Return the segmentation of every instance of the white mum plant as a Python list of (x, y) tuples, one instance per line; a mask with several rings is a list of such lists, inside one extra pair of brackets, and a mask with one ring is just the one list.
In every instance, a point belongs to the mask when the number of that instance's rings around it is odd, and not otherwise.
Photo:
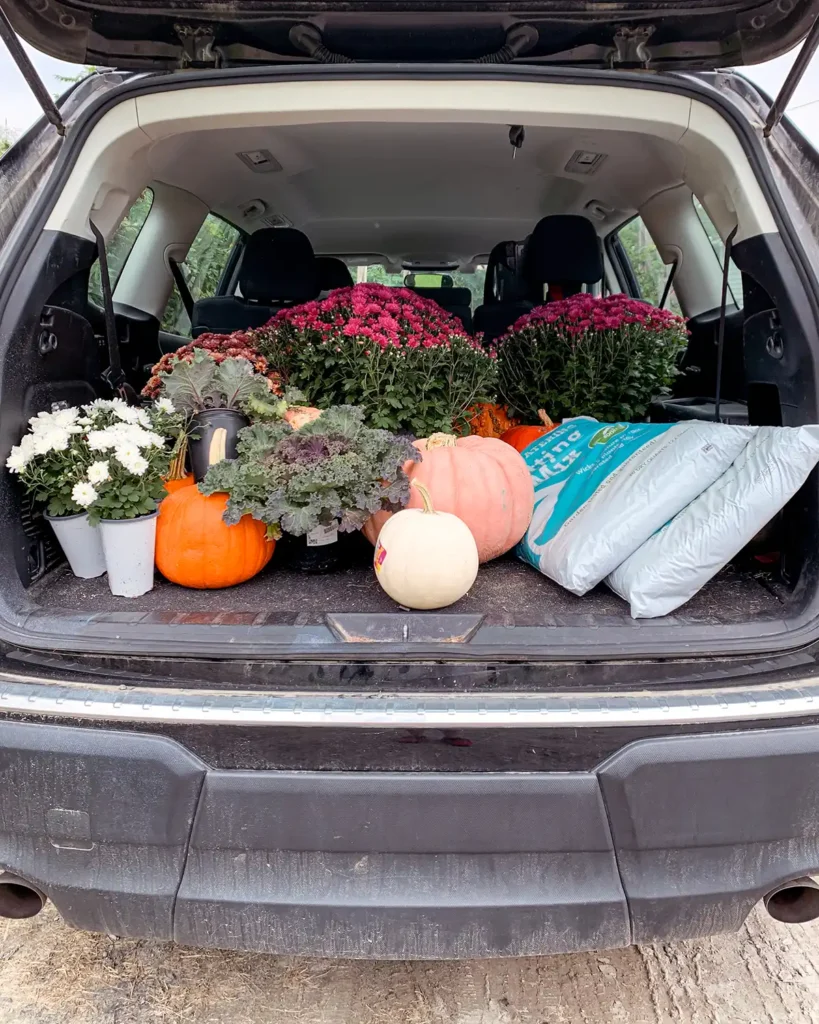
[(147, 408), (129, 406), (120, 399), (94, 401), (86, 406), (41, 413), (31, 419), (28, 432), (12, 451), (6, 462), (7, 470), (19, 475), (22, 482), (37, 500), (47, 503), (47, 514), (54, 516), (70, 515), (87, 510), (92, 522), (103, 519), (129, 519), (152, 512), (165, 493), (163, 479), (167, 475), (169, 459), (184, 437), (184, 417), (175, 411), (170, 402), (158, 402)]

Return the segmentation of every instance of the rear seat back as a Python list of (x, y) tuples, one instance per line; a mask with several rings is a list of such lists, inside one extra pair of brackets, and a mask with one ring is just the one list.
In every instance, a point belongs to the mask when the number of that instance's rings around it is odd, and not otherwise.
[(492, 250), (488, 259), (484, 290), (484, 303), (475, 310), (474, 323), (475, 332), (482, 334), (486, 342), (494, 341), (499, 337), (521, 317), (533, 308), (533, 304), (529, 299), (518, 269), (525, 243), (505, 241), (497, 244)]
[(254, 233), (248, 238), (239, 271), (238, 280), (241, 296), (219, 296), (201, 299), (194, 304), (192, 318), (192, 334), (194, 338), (204, 333), (230, 334), (234, 331), (263, 326), (279, 309), (314, 299), (320, 293), (316, 261), (310, 241), (302, 232), (291, 228), (267, 228)]
[(446, 311), (459, 319), (468, 333), (472, 332), (472, 316), (471, 305), (472, 295), (469, 289), (464, 287), (430, 287), (408, 286), (410, 290), (422, 297), (434, 301)]

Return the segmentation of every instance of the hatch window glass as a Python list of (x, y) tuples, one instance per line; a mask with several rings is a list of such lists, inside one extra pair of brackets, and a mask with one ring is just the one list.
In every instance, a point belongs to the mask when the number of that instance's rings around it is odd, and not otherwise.
[[(233, 251), (241, 237), (238, 229), (211, 212), (205, 219), (188, 252), (186, 259), (180, 265), (194, 301), (216, 295), (226, 267)], [(161, 328), (165, 332), (186, 337), (190, 335), (190, 321), (175, 283), (162, 319)]]
[[(663, 260), (642, 218), (638, 216), (632, 219), (617, 232), (617, 236), (622, 246), (638, 286), (640, 299), (659, 307), (671, 268)], [(681, 310), (676, 294), (672, 285), (665, 307), (681, 315)]]
[[(150, 188), (146, 188), (132, 206), (112, 237), (106, 244), (106, 253), (112, 291), (114, 289), (127, 259), (150, 212), (154, 195)], [(92, 267), (89, 279), (89, 299), (98, 306), (103, 307), (103, 296), (99, 261), (97, 260)]]
[[(699, 219), (707, 235), (718, 262), (721, 272), (725, 256), (725, 245), (710, 217), (698, 199), (694, 196), (693, 203)], [(729, 265), (728, 280), (729, 298), (738, 309), (742, 307), (744, 302), (742, 281), (742, 273), (731, 258)]]

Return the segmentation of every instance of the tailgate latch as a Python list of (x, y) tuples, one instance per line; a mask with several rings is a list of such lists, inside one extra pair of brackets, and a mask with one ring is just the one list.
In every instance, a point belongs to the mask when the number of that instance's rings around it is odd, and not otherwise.
[(618, 26), (613, 39), (613, 47), (608, 54), (609, 67), (613, 68), (619, 65), (638, 65), (648, 69), (653, 56), (646, 43), (655, 31), (655, 25), (633, 26)]

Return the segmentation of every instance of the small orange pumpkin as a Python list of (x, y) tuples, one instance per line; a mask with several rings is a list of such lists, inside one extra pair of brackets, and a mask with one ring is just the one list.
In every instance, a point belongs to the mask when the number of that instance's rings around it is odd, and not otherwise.
[(485, 437), (499, 438), (507, 431), (517, 425), (521, 421), (510, 417), (508, 407), (490, 403), (482, 403), (473, 407), (469, 410), (470, 418), (469, 422), (470, 434)]
[(537, 414), (541, 420), (541, 425), (521, 425), (513, 427), (502, 434), (500, 439), (520, 452), (540, 437), (555, 428), (555, 424), (542, 408)]
[(227, 525), (222, 518), (227, 502), (226, 494), (203, 495), (196, 486), (182, 486), (160, 503), (156, 540), (156, 566), (169, 581), (186, 587), (200, 589), (216, 589), (236, 585), (253, 577), (267, 565), (273, 554), (276, 542), (267, 538), (265, 525), (246, 515), (237, 525)]
[(320, 416), (322, 411), (316, 408), (304, 406), (291, 406), (284, 414), (284, 418), (295, 431), (309, 423), (314, 421)]
[[(474, 435), (462, 438), (441, 433), (413, 442), (423, 453), (423, 462), (408, 461), (403, 467), (411, 481), (418, 481), (427, 488), (437, 511), (454, 514), (465, 522), (474, 536), (481, 563), (493, 559), (511, 549), (523, 536), (531, 520), (534, 501), (534, 488), (529, 470), (519, 454), (496, 438), (485, 438)], [(365, 534), (374, 545), (383, 525), (390, 516), (390, 512), (378, 512), (362, 527)], [(424, 504), (417, 488), (413, 487), (408, 507), (419, 508)]]
[(193, 475), (190, 473), (186, 473), (183, 477), (176, 479), (165, 479), (164, 484), (165, 488), (169, 495), (185, 487), (191, 486), (195, 483)]

